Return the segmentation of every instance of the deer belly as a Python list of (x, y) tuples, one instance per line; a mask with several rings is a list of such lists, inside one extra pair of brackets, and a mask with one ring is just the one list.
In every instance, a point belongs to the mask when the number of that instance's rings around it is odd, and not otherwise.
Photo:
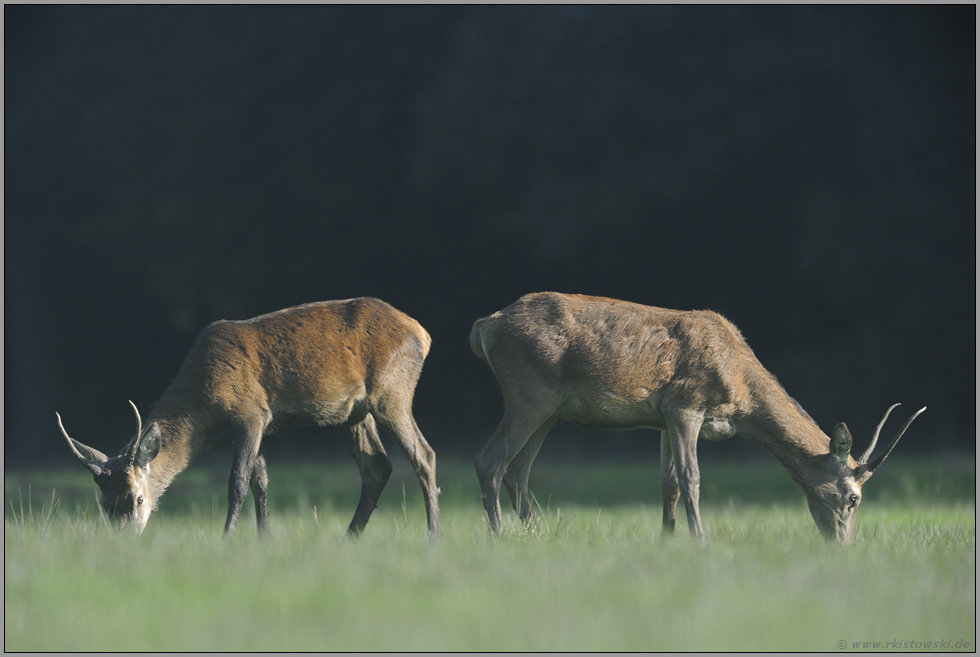
[(627, 430), (641, 428), (663, 429), (665, 426), (654, 406), (646, 402), (631, 402), (614, 395), (604, 396), (597, 395), (584, 398), (572, 394), (559, 408), (557, 414), (558, 419), (587, 427), (611, 430)]
[(731, 423), (725, 418), (709, 418), (704, 419), (699, 432), (699, 439), (703, 439), (711, 441), (720, 441), (731, 437), (735, 435), (735, 430)]
[(320, 392), (316, 395), (309, 394), (304, 396), (299, 396), (291, 400), (279, 400), (273, 409), (274, 415), (286, 419), (286, 423), (297, 424), (311, 424), (321, 426), (329, 426), (343, 424), (350, 418), (355, 408), (365, 398), (363, 385), (356, 385), (344, 390), (336, 391), (331, 391), (327, 394)]

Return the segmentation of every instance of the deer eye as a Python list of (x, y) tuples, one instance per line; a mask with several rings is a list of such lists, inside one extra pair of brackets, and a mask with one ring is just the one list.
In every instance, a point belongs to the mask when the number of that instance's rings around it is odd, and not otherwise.
[(857, 495), (852, 493), (853, 494), (850, 494), (848, 498), (849, 504), (848, 508), (853, 509), (856, 505), (858, 499)]
[(142, 505), (144, 500), (144, 499), (142, 495), (139, 495), (137, 499), (137, 505)]

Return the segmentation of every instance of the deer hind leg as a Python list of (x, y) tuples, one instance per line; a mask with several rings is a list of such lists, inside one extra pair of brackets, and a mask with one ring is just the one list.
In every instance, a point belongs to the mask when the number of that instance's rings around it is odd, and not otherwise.
[(428, 531), (430, 537), (440, 536), (439, 510), (438, 499), (440, 492), (436, 482), (436, 454), (427, 442), (418, 427), (410, 411), (411, 403), (399, 397), (383, 404), (377, 418), (385, 432), (394, 438), (412, 466), (419, 480), (423, 493), (427, 515)]
[[(699, 509), (699, 489), (700, 477), (696, 449), (697, 439), (700, 429), (702, 418), (693, 414), (684, 414), (679, 417), (667, 418), (670, 450), (678, 487), (685, 504), (689, 529), (692, 535), (699, 541), (704, 541), (704, 537)], [(665, 524), (668, 516), (667, 503), (668, 497), (665, 494), (664, 507)], [(666, 485), (662, 479), (662, 486), (673, 485), (668, 476)], [(676, 497), (673, 503), (676, 507)]]
[[(523, 397), (515, 396), (505, 396), (505, 409), (504, 416), (493, 434), (474, 459), (474, 463), (481, 488), (482, 499), (491, 533), (498, 534), (501, 528), (501, 512), (499, 500), (500, 486), (508, 467), (538, 430), (549, 421), (553, 424), (552, 418), (559, 405), (556, 400), (535, 400), (532, 395)], [(546, 430), (540, 433), (537, 447), (533, 444), (515, 471), (510, 480), (510, 485), (516, 487), (512, 493), (526, 494), (526, 479), (531, 463), (546, 435)], [(521, 481), (525, 489), (521, 491)]]
[[(229, 506), (224, 532), (228, 535), (234, 534), (242, 506), (259, 457), (259, 452), (262, 436), (271, 419), (270, 414), (249, 423), (243, 424), (234, 429), (234, 452), (233, 463), (229, 479)], [(265, 471), (264, 459), (261, 468), (263, 475)]]
[(518, 510), (522, 522), (526, 525), (530, 521), (532, 514), (532, 509), (528, 484), (530, 470), (536, 456), (543, 444), (548, 432), (556, 422), (556, 418), (552, 417), (534, 431), (530, 438), (513, 459), (507, 467), (503, 477), (503, 482), (512, 501), (513, 509)]
[(268, 499), (267, 495), (268, 487), (268, 479), (266, 461), (264, 456), (260, 452), (256, 458), (250, 481), (251, 488), (255, 501), (255, 508), (258, 531), (260, 535), (268, 535), (269, 531), (268, 508)]
[(676, 507), (680, 497), (680, 489), (671, 451), (669, 433), (661, 430), (661, 458), (660, 462), (662, 499), (663, 503), (663, 534), (673, 534), (675, 527), (675, 521)]
[(392, 466), (380, 440), (374, 419), (369, 413), (360, 422), (343, 428), (350, 451), (359, 469), (362, 483), (362, 488), (359, 502), (353, 518), (348, 529), (349, 536), (359, 536), (377, 505), (378, 499), (392, 472)]

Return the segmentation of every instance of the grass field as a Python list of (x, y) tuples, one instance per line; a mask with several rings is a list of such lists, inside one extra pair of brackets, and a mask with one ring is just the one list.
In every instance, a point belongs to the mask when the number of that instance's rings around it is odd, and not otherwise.
[(708, 544), (694, 545), (680, 514), (677, 536), (661, 538), (657, 463), (540, 463), (531, 478), (540, 508), (535, 525), (525, 530), (506, 512), (504, 535), (494, 540), (487, 535), (474, 472), (468, 462), (439, 461), (443, 538), (426, 540), (424, 509), (416, 480), (401, 461), (361, 539), (344, 538), (360, 489), (354, 464), (269, 466), (272, 534), (266, 541), (257, 538), (250, 502), (236, 537), (222, 538), (227, 470), (195, 467), (178, 477), (142, 536), (107, 531), (96, 509), (94, 484), (87, 472), (5, 472), (5, 651), (538, 651), (793, 650), (847, 652), (874, 650), (941, 651), (976, 648), (975, 460), (967, 459), (919, 462), (893, 457), (868, 485), (851, 546), (828, 545), (818, 536), (801, 494), (778, 464), (753, 462), (702, 467), (702, 512)]

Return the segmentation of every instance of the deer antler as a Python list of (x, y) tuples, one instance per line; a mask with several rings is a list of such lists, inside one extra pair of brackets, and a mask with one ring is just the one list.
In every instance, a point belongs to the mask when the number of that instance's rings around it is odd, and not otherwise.
[(141, 435), (142, 431), (141, 417), (139, 412), (135, 404), (129, 399), (129, 402), (133, 409), (137, 420), (137, 429), (136, 436), (138, 437)]
[(875, 448), (880, 432), (888, 418), (892, 410), (901, 404), (897, 403), (891, 406), (885, 413), (883, 418), (878, 425), (876, 429), (870, 445), (858, 460), (858, 464), (865, 465), (873, 452)]
[(901, 437), (912, 422), (918, 415), (925, 411), (926, 407), (920, 409), (909, 418), (895, 437), (883, 453), (871, 463), (866, 465), (862, 464), (864, 471), (860, 476), (858, 483), (863, 484), (881, 464), (894, 448)]
[(71, 438), (63, 426), (60, 414), (56, 412), (57, 423), (70, 448), (83, 465), (97, 475), (103, 473), (103, 465), (108, 461), (108, 457), (96, 449), (87, 446)]
[(129, 403), (132, 407), (137, 420), (137, 431), (135, 435), (128, 444), (126, 450), (126, 455), (127, 461), (131, 461), (135, 456), (139, 446), (142, 432), (142, 423), (140, 414), (135, 404), (129, 399)]

